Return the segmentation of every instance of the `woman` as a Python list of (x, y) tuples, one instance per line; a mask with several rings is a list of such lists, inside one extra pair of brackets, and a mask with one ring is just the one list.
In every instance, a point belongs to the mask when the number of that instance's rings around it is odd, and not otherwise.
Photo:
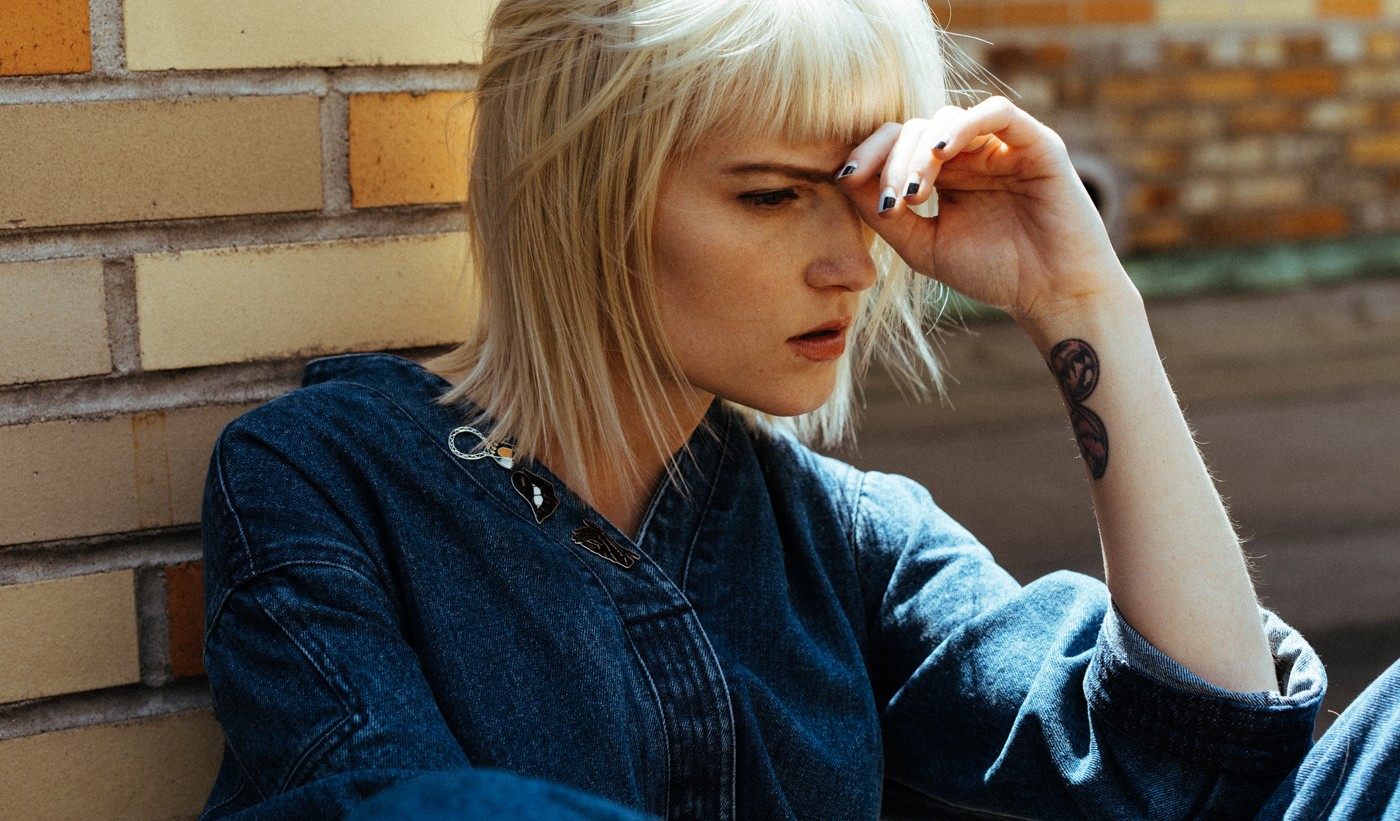
[[(501, 0), (481, 71), (470, 211), (483, 287), (483, 315), (469, 343), (425, 368), (390, 356), (340, 356), (308, 365), (306, 387), (238, 420), (215, 451), (205, 508), (209, 678), (228, 747), (205, 817), (861, 818), (967, 812), (1020, 817), (1237, 817), (1254, 813), (1275, 791), (1316, 789), (1300, 770), (1325, 678), (1301, 637), (1257, 607), (1238, 544), (1162, 371), (1141, 306), (1056, 135), (1005, 100), (947, 108), (937, 30), (921, 0)], [(817, 457), (798, 440), (833, 442), (846, 433), (852, 381), (877, 357), (910, 379), (938, 376), (918, 319), (934, 280), (1009, 312), (1049, 361), (1089, 470), (1109, 583), (1058, 573), (1022, 589), (914, 484)]]

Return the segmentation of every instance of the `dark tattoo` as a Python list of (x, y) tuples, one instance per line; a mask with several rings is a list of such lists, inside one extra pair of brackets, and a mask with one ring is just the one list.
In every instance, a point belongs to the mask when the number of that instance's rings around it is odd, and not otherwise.
[(1058, 382), (1070, 410), (1070, 419), (1077, 443), (1094, 480), (1101, 479), (1105, 474), (1109, 457), (1108, 435), (1104, 424), (1099, 416), (1083, 404), (1095, 390), (1100, 377), (1100, 367), (1097, 355), (1088, 343), (1079, 339), (1068, 339), (1057, 344), (1050, 353), (1049, 365)]

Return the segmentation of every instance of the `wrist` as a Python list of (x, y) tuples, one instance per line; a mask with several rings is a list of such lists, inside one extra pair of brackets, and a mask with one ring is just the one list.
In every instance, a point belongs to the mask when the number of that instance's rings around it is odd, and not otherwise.
[(1054, 346), (1067, 339), (1082, 338), (1098, 343), (1143, 331), (1148, 333), (1145, 307), (1142, 297), (1133, 284), (1124, 275), (1120, 281), (1105, 289), (1041, 305), (1037, 309), (1013, 316), (1015, 320), (1030, 337), (1042, 355), (1047, 355)]

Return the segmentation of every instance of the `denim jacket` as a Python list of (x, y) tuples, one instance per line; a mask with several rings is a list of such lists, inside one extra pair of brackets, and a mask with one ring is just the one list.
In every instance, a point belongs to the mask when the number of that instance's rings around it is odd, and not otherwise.
[(1320, 662), (1296, 632), (1264, 613), (1277, 662), (1281, 694), (1231, 694), (1208, 685), (1153, 649), (1116, 614), (1100, 581), (1059, 572), (1022, 588), (916, 484), (900, 477), (859, 471), (779, 435), (754, 430), (717, 402), (679, 460), (679, 478), (657, 491), (635, 541), (618, 532), (539, 464), (505, 466), (502, 458), (463, 459), (479, 439), (459, 433), (461, 410), (437, 404), (448, 383), (412, 362), (387, 355), (349, 355), (310, 363), (303, 388), (249, 413), (227, 427), (214, 452), (204, 506), (208, 673), (227, 748), (205, 818), (388, 817), (364, 800), (390, 787), (423, 817), (734, 819), (924, 817), (1172, 818), (1249, 816), (1307, 751), (1324, 680)]

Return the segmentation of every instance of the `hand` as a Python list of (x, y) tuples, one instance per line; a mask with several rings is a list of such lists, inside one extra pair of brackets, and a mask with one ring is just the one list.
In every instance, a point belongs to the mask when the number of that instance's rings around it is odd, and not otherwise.
[[(865, 221), (914, 269), (970, 297), (1005, 311), (1024, 324), (1033, 324), (1070, 309), (1082, 309), (1099, 297), (1132, 288), (1108, 239), (1101, 219), (1071, 163), (1061, 138), (1003, 97), (993, 97), (969, 109), (946, 107), (930, 119), (886, 124), (855, 148), (843, 170), (853, 164), (856, 170), (837, 180)], [(927, 202), (936, 192), (938, 213), (935, 217), (922, 217), (909, 207)]]

